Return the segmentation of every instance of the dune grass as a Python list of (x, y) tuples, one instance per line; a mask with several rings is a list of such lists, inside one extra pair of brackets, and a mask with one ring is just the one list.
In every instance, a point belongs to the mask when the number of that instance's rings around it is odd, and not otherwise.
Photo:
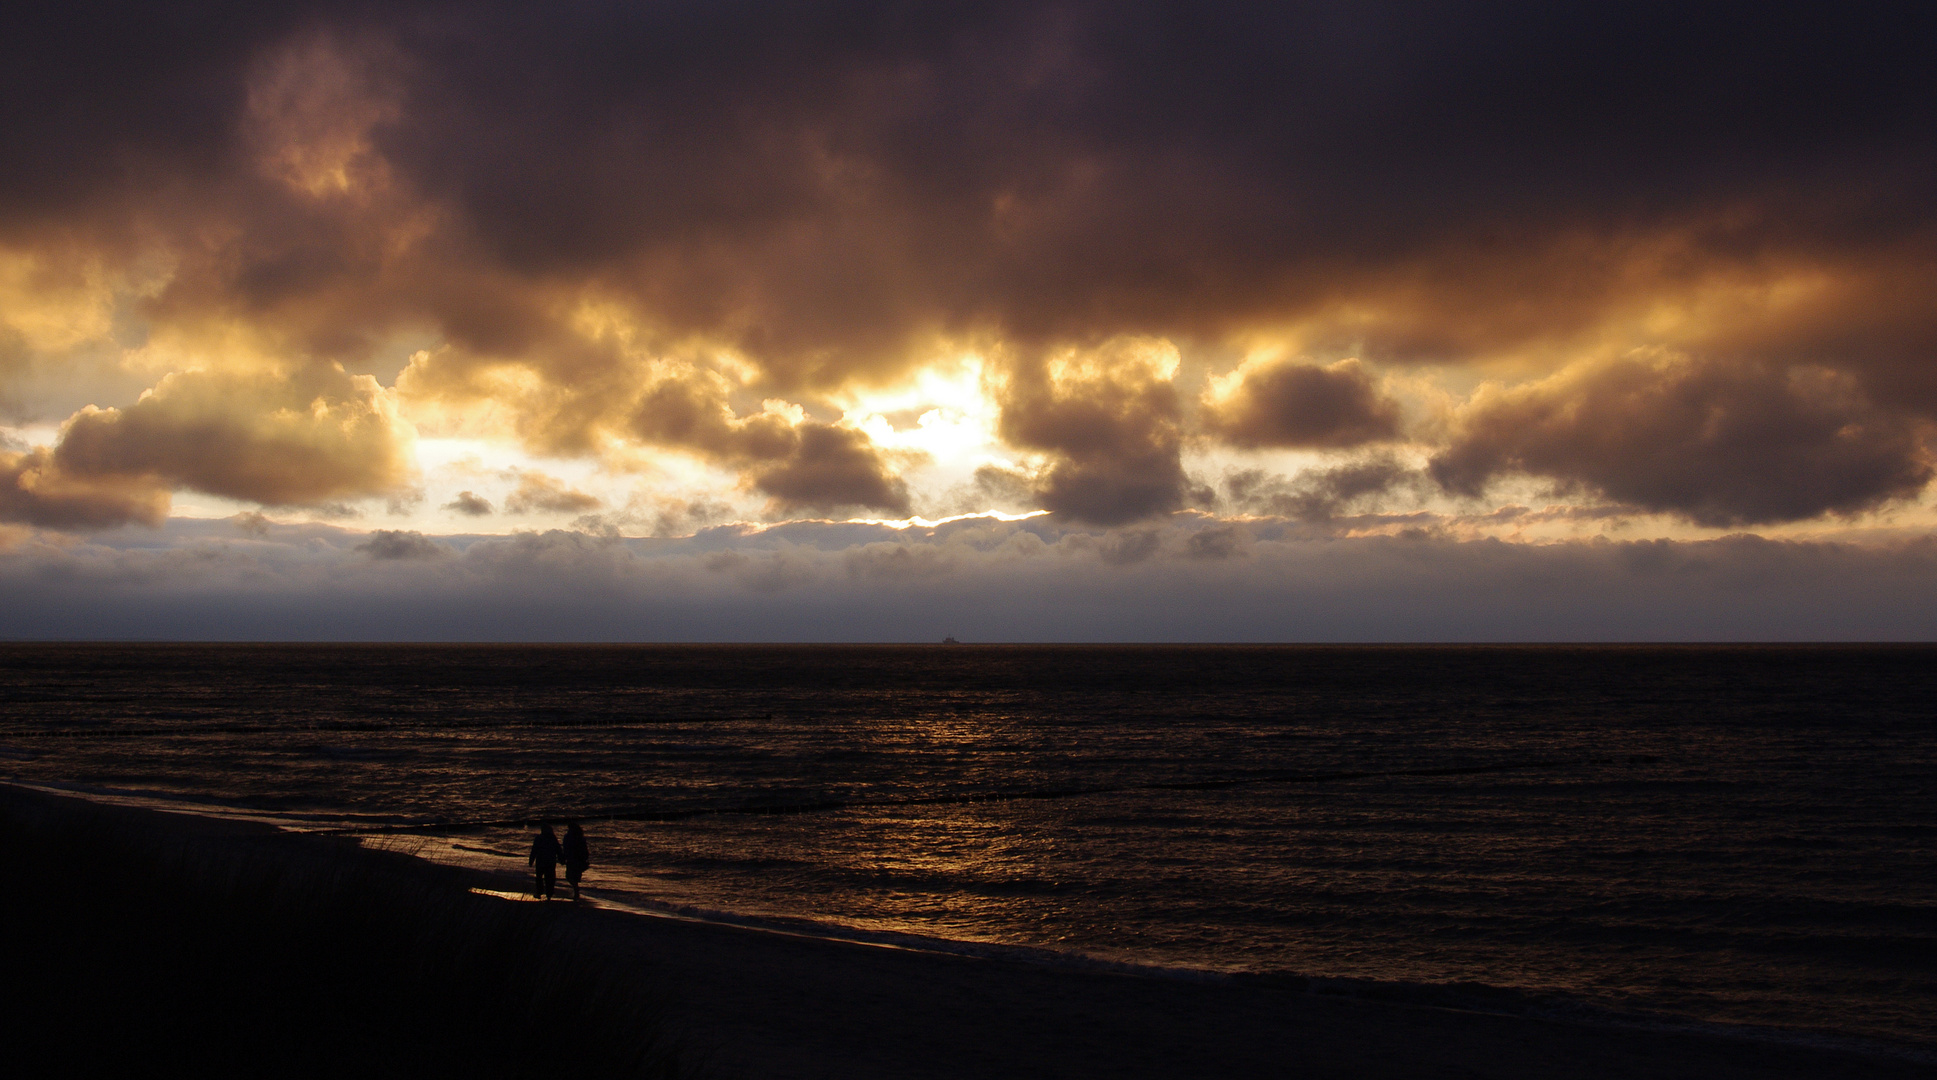
[(19, 872), (0, 903), (13, 1005), (5, 1019), (10, 1063), (30, 1076), (40, 1069), (131, 1075), (178, 1069), (200, 1076), (534, 1076), (557, 1071), (588, 1077), (689, 1077), (661, 1034), (651, 973), (622, 969), (576, 937), (568, 905), (513, 904), (467, 893), (462, 878), (395, 853), (362, 851), (344, 843), (224, 830), (0, 787), (0, 840)]

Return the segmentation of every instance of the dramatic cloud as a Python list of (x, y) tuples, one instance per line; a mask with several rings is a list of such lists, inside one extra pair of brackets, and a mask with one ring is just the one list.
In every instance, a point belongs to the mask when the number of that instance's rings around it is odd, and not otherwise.
[(1383, 394), (1355, 359), (1322, 367), (1288, 362), (1246, 363), (1228, 377), (1215, 383), (1205, 403), (1205, 425), (1212, 433), (1239, 447), (1347, 448), (1396, 437), (1400, 428), (1397, 404)]
[(1677, 512), (1701, 524), (1724, 526), (1797, 520), (1825, 513), (1850, 513), (1918, 494), (1932, 477), (1931, 463), (1911, 424), (1870, 402), (1850, 378), (1822, 368), (1777, 368), (1679, 360), (1623, 360), (1583, 367), (1525, 387), (1483, 390), (1461, 414), (1455, 440), (1430, 465), (1435, 479), (1457, 493), (1476, 496), (1495, 475), (1517, 471), (1593, 488), (1610, 498), (1651, 510)]
[[(9, 109), (0, 132), (10, 152), (0, 224), (65, 223), (119, 243), (135, 221), (162, 231), (184, 263), (156, 310), (244, 302), (344, 360), (402, 322), (430, 325), (480, 363), (514, 356), (559, 379), (585, 364), (581, 298), (596, 295), (664, 344), (699, 335), (740, 350), (776, 388), (822, 387), (904, 371), (932, 335), (998, 334), (1034, 342), (1291, 327), (1314, 343), (1350, 337), (1394, 357), (1500, 348), (1575, 332), (1716, 278), (1862, 265), (1892, 282), (1913, 282), (1933, 224), (1924, 181), (1931, 163), (1930, 14), (1900, 9), (1821, 11), (1652, 4), (1564, 12), (1533, 3), (1351, 5), (824, 3), (707, 7), (652, 2), (561, 11), (506, 3), (282, 6), (66, 5), (15, 20), (5, 86)], [(1913, 319), (1916, 288), (1890, 305)]]
[(351, 376), (335, 367), (305, 367), (289, 376), (230, 377), (196, 372), (170, 374), (127, 409), (85, 409), (67, 421), (53, 459), (68, 476), (134, 482), (142, 479), (265, 504), (309, 504), (392, 491), (408, 478), (408, 431), (399, 424), (380, 387), (368, 376)]
[[(279, 520), (355, 514), (398, 535), (553, 526), (671, 536), (730, 522), (1047, 512), (1120, 572), (1267, 574), (1275, 564), (1256, 518), (1339, 536), (1432, 527), (1530, 545), (1591, 533), (1683, 539), (1753, 526), (1772, 538), (1833, 529), (1928, 529), (1937, 372), (1937, 16), (1922, 7), (1394, 2), (1269, 5), (1163, 0), (829, 0), (545, 6), (489, 0), (305, 0), (279, 5), (78, 1), (8, 14), (0, 56), (0, 521), (74, 534), (275, 507)], [(973, 560), (865, 548), (852, 560), (852, 582), (945, 578)], [(756, 560), (707, 573), (789, 587), (801, 564)], [(354, 564), (373, 574), (432, 566), (369, 549)]]
[(906, 514), (909, 507), (907, 485), (894, 475), (886, 456), (861, 432), (808, 421), (799, 409), (771, 400), (762, 412), (746, 417), (736, 416), (727, 401), (732, 387), (718, 373), (706, 372), (703, 377), (658, 382), (643, 395), (630, 419), (631, 430), (648, 443), (697, 451), (748, 470), (753, 488), (773, 497), (776, 507), (784, 511), (857, 507)]
[(1045, 508), (1090, 523), (1116, 524), (1174, 510), (1186, 502), (1187, 482), (1180, 460), (1179, 400), (1171, 383), (1179, 363), (1175, 347), (1150, 339), (1117, 339), (1089, 351), (1072, 350), (1016, 363), (1002, 389), (1001, 433), (1011, 444), (1052, 455), (1036, 494)]
[(753, 475), (756, 488), (772, 496), (781, 508), (790, 510), (852, 507), (877, 508), (905, 515), (909, 505), (906, 484), (886, 474), (883, 460), (862, 433), (821, 425), (804, 425), (795, 432), (789, 454), (775, 464), (761, 468)]

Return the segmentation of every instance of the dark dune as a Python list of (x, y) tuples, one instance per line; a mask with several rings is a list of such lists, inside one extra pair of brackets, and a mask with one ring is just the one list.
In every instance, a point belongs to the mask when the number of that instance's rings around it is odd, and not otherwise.
[(714, 924), (651, 918), (586, 905), (511, 903), (469, 893), (471, 885), (507, 889), (506, 880), (253, 825), (115, 808), (0, 785), (0, 824), (9, 850), (26, 859), (31, 887), (10, 890), (4, 905), (14, 983), (29, 1002), (6, 1017), (14, 1064), (80, 1070), (184, 1067), (209, 1075), (514, 1075), (565, 1069), (577, 1074), (751, 1077), (1265, 1076), (1348, 1077), (1924, 1077), (1929, 1064), (1882, 1050), (1555, 1020), (1350, 997), (1244, 980), (1200, 981), (885, 948)]

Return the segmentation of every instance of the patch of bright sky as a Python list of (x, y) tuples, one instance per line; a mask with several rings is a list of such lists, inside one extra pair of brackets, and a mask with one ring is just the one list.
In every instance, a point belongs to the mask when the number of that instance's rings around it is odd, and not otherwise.
[[(354, 527), (413, 530), (435, 535), (464, 534), (502, 535), (520, 531), (582, 527), (587, 515), (599, 515), (629, 534), (648, 531), (659, 510), (684, 500), (720, 503), (722, 494), (733, 495), (734, 476), (680, 455), (655, 457), (650, 468), (635, 472), (612, 472), (593, 459), (535, 458), (510, 441), (436, 437), (415, 439), (417, 483), (404, 497), (356, 500), (341, 506), (265, 508), (263, 512), (278, 522), (325, 522)], [(507, 503), (523, 482), (532, 475), (555, 481), (556, 487), (596, 498), (599, 505), (569, 510), (532, 510), (513, 514)], [(259, 509), (255, 504), (184, 490), (176, 492), (170, 514), (185, 518), (224, 518)], [(455, 506), (464, 491), (491, 505), (488, 514), (466, 514)], [(642, 502), (636, 495), (643, 486), (653, 495)]]
[(0, 443), (17, 448), (50, 447), (59, 441), (60, 427), (58, 423), (39, 422), (12, 426), (0, 425)]
[(1015, 522), (1046, 516), (1052, 512), (1045, 510), (1038, 510), (1016, 513), (989, 510), (967, 512), (935, 518), (916, 516), (904, 519), (859, 518), (847, 519), (843, 524), (863, 524), (876, 525), (894, 529), (932, 528), (962, 520), (983, 519), (993, 519), (1005, 522)]
[(1000, 407), (984, 391), (982, 359), (970, 353), (920, 369), (912, 379), (893, 387), (851, 389), (831, 400), (844, 410), (843, 423), (865, 432), (876, 445), (886, 450), (926, 454), (927, 463), (905, 474), (925, 485), (947, 485), (968, 480), (980, 465), (1011, 462), (1013, 454), (1001, 445), (996, 433)]
[[(735, 492), (732, 474), (680, 454), (641, 455), (629, 470), (612, 470), (593, 458), (535, 458), (512, 442), (469, 438), (419, 438), (416, 443), (423, 501), (408, 514), (413, 527), (425, 532), (505, 534), (516, 531), (572, 527), (587, 515), (602, 515), (627, 533), (645, 531), (640, 515), (680, 501), (715, 500)], [(572, 510), (511, 513), (510, 498), (530, 476), (548, 478), (564, 488), (598, 499), (599, 506)], [(467, 515), (454, 507), (464, 491), (491, 504), (491, 514)], [(649, 493), (642, 506), (641, 491)]]

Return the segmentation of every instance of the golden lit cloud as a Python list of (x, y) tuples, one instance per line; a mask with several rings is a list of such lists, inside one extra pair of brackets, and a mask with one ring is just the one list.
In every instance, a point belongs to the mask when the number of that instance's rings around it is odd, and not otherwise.
[(306, 367), (284, 375), (244, 377), (206, 373), (172, 373), (126, 409), (85, 409), (66, 422), (52, 457), (63, 476), (129, 483), (142, 481), (271, 505), (310, 504), (393, 492), (410, 478), (410, 430), (398, 420), (387, 393), (367, 376), (350, 376), (338, 368)]
[(33, 353), (57, 353), (109, 337), (114, 317), (114, 289), (100, 260), (79, 253), (55, 251), (0, 250), (0, 338), (12, 339), (12, 348), (0, 355), (22, 358)]
[(103, 529), (134, 523), (156, 526), (167, 516), (170, 498), (168, 489), (143, 476), (75, 476), (60, 468), (45, 448), (22, 453), (0, 450), (0, 520), (64, 529)]

